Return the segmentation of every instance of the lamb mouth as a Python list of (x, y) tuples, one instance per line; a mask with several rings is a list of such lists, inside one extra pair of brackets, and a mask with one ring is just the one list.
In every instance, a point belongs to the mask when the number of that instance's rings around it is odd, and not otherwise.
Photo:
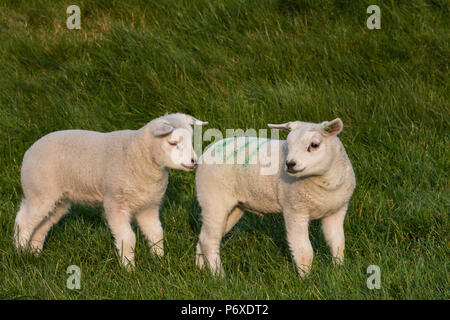
[(197, 164), (192, 165), (190, 166), (183, 164), (181, 164), (182, 166), (189, 170), (193, 170), (193, 169), (197, 168)]
[(295, 170), (291, 168), (287, 168), (286, 171), (291, 174), (294, 174), (302, 172), (305, 170), (305, 167), (299, 170)]

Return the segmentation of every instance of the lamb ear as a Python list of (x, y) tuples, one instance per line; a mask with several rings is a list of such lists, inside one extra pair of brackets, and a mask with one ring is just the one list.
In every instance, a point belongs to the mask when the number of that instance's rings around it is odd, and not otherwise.
[(294, 122), (289, 122), (281, 124), (268, 124), (268, 127), (274, 129), (278, 129), (286, 131), (291, 131), (296, 129), (301, 126), (302, 122), (300, 121), (292, 121)]
[(162, 136), (166, 135), (170, 133), (174, 130), (174, 128), (172, 124), (165, 120), (157, 121), (152, 130), (153, 135), (159, 137), (157, 136)]
[(188, 115), (186, 115), (186, 120), (188, 124), (193, 125), (206, 125), (209, 123), (206, 121), (207, 122), (199, 120), (192, 116)]
[(321, 125), (322, 132), (326, 135), (330, 135), (329, 136), (333, 135), (337, 135), (342, 131), (343, 127), (343, 123), (341, 119), (340, 118), (336, 118), (336, 119), (327, 122), (323, 122)]

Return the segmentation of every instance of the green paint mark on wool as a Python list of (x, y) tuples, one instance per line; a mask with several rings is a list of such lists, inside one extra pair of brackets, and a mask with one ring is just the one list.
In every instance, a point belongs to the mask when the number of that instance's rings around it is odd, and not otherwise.
[[(256, 149), (252, 151), (252, 152), (245, 161), (243, 165), (243, 167), (246, 167), (248, 165), (250, 161), (253, 157), (259, 150), (262, 146), (270, 141), (270, 139), (264, 139), (264, 141), (258, 145)], [(259, 140), (263, 140), (263, 138), (259, 138)]]
[(248, 140), (245, 144), (238, 149), (233, 150), (231, 153), (227, 155), (226, 160), (227, 160), (233, 156), (237, 156), (239, 153), (240, 152), (245, 149), (245, 148), (249, 146), (249, 144), (253, 142), (258, 140), (257, 138), (253, 137), (246, 137)]
[(215, 149), (217, 152), (221, 152), (226, 146), (227, 145), (231, 142), (236, 140), (237, 137), (231, 137), (233, 138), (228, 138), (223, 140), (222, 144), (218, 144)]
[[(245, 167), (249, 164), (250, 160), (254, 157), (262, 146), (271, 140), (271, 139), (252, 137), (245, 137), (247, 140), (245, 144), (237, 148), (237, 144), (234, 148), (226, 157), (225, 161), (229, 160), (230, 158), (238, 155), (242, 151), (243, 151), (253, 143), (258, 142), (258, 146), (247, 156), (244, 162), (243, 167)], [(217, 144), (215, 148), (215, 152), (222, 152), (226, 147), (226, 146), (232, 142), (235, 142), (238, 137), (232, 137), (223, 140), (222, 142)]]

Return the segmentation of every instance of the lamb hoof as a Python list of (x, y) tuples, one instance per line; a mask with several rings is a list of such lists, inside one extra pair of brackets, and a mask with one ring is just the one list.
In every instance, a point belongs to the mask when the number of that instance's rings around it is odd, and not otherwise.
[(151, 248), (151, 252), (159, 257), (161, 257), (161, 259), (164, 255), (164, 249), (157, 245)]

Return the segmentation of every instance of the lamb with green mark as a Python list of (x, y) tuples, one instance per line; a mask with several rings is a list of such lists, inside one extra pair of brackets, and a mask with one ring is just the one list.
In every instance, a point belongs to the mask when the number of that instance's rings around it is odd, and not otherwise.
[[(231, 140), (217, 142), (200, 157), (196, 177), (196, 190), (198, 201), (202, 210), (202, 226), (196, 250), (196, 262), (199, 267), (208, 266), (214, 275), (223, 276), (224, 272), (220, 257), (220, 245), (222, 237), (236, 224), (243, 214), (244, 210), (256, 213), (271, 213), (282, 212), (284, 216), (288, 243), (299, 273), (303, 278), (310, 270), (313, 258), (313, 251), (309, 238), (308, 227), (311, 220), (321, 219), (324, 236), (329, 245), (334, 264), (343, 264), (345, 240), (343, 225), (349, 202), (355, 187), (355, 177), (351, 163), (340, 140), (337, 136), (343, 129), (343, 123), (339, 118), (328, 122), (312, 123), (297, 121), (276, 125), (269, 124), (270, 128), (290, 131), (286, 140), (260, 140), (252, 137), (260, 143), (250, 144), (247, 137), (236, 138), (233, 152), (239, 151), (236, 146), (248, 144), (248, 150), (243, 151), (246, 157), (244, 171), (241, 163), (214, 162), (216, 146), (229, 144)], [(277, 162), (273, 174), (261, 174), (263, 167), (267, 166), (267, 159)], [(253, 157), (257, 150), (259, 157)]]

